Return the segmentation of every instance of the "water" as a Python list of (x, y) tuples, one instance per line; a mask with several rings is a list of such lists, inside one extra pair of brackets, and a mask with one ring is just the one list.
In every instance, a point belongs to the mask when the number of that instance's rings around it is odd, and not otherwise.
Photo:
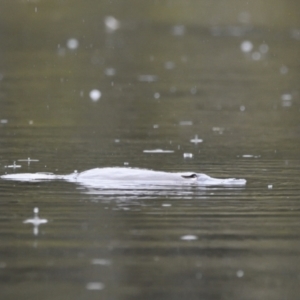
[[(248, 183), (242, 188), (210, 187), (176, 187), (171, 190), (130, 188), (126, 190), (88, 188), (79, 184), (61, 181), (33, 182), (0, 181), (0, 297), (6, 299), (193, 299), (298, 299), (300, 274), (299, 195), (300, 146), (299, 53), (299, 3), (287, 3), (283, 13), (281, 1), (272, 1), (272, 11), (265, 0), (259, 8), (229, 1), (228, 7), (203, 1), (171, 2), (145, 4), (113, 2), (109, 4), (96, 4), (90, 0), (72, 6), (66, 1), (21, 1), (16, 4), (4, 3), (0, 13), (3, 25), (0, 31), (0, 163), (1, 174), (45, 172), (68, 174), (98, 167), (125, 166), (172, 172), (196, 172), (219, 178), (245, 178)], [(34, 208), (38, 208), (37, 218), (48, 222), (36, 224), (25, 222), (35, 218)]]

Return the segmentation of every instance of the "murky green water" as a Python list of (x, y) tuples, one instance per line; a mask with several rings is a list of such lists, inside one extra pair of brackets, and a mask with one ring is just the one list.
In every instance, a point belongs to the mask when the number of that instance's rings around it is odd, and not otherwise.
[[(300, 146), (299, 52), (300, 48), (300, 24), (295, 14), (300, 9), (297, 1), (272, 1), (272, 15), (265, 0), (252, 4), (216, 1), (213, 6), (207, 1), (159, 1), (151, 3), (113, 1), (101, 4), (91, 1), (27, 1), (10, 2), (2, 1), (0, 36), (0, 174), (23, 172), (51, 172), (63, 174), (106, 166), (127, 166), (174, 172), (185, 171), (203, 172), (211, 176), (223, 178), (234, 177), (247, 179), (246, 188), (186, 188), (162, 191), (150, 189), (99, 190), (59, 181), (34, 183), (0, 181), (0, 295), (2, 299), (278, 299), (298, 299), (300, 280), (300, 200), (299, 196)], [(34, 207), (39, 207), (39, 217), (48, 221), (35, 228), (22, 222), (33, 217)], [(93, 102), (89, 94), (93, 88), (101, 92), (101, 97)], [(173, 153), (146, 153), (142, 151), (155, 149), (172, 150)], [(18, 161), (29, 157), (40, 161), (27, 163)], [(197, 135), (204, 142), (196, 144), (190, 141)], [(8, 168), (15, 161), (21, 168)], [(193, 153), (193, 158), (184, 158), (184, 153)], [(104, 19), (110, 15), (117, 19)]]

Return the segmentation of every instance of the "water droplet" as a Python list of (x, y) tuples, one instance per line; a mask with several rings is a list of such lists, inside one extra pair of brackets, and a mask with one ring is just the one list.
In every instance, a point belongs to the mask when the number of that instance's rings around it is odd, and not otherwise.
[(237, 277), (240, 278), (244, 276), (244, 271), (242, 270), (238, 270), (236, 273)]
[(70, 50), (74, 50), (78, 48), (79, 44), (79, 41), (78, 40), (74, 38), (70, 38), (67, 42), (67, 46)]
[(160, 93), (156, 92), (154, 95), (155, 100), (156, 99), (159, 99), (160, 97)]
[(166, 61), (168, 62), (165, 62), (164, 66), (166, 67), (164, 68), (170, 70), (175, 68), (175, 63), (171, 61)]
[(176, 25), (174, 26), (173, 26), (172, 30), (172, 34), (176, 36), (180, 36), (184, 35), (186, 30), (185, 31), (185, 26), (183, 25)]
[(269, 50), (269, 46), (266, 44), (262, 44), (259, 46), (259, 50), (262, 54), (266, 54)]
[(283, 74), (287, 74), (288, 73), (288, 69), (287, 66), (283, 65), (280, 67), (280, 73)]
[(120, 28), (120, 23), (117, 19), (112, 16), (109, 16), (105, 17), (104, 21), (106, 29), (106, 31), (111, 33)]
[(197, 93), (197, 88), (196, 87), (192, 87), (190, 90), (190, 92), (193, 96), (194, 95)]
[(259, 52), (256, 52), (252, 53), (252, 59), (256, 61), (260, 60), (261, 58), (261, 53)]
[(241, 50), (246, 53), (251, 52), (253, 48), (253, 46), (252, 42), (251, 42), (247, 40), (245, 41), (243, 41), (240, 46)]
[(250, 23), (251, 17), (250, 13), (246, 11), (242, 11), (244, 12), (240, 12), (238, 16), (238, 20), (242, 23), (246, 24)]
[(171, 93), (175, 93), (177, 90), (178, 89), (174, 86), (172, 86), (171, 88), (170, 86), (170, 91)]
[(91, 99), (91, 100), (95, 102), (99, 100), (101, 96), (101, 92), (99, 90), (95, 89), (94, 89), (90, 91), (89, 95)]
[(116, 70), (113, 68), (106, 68), (105, 71), (105, 75), (110, 76), (114, 76), (116, 74)]
[(297, 40), (300, 40), (300, 29), (292, 29), (291, 32), (291, 37)]

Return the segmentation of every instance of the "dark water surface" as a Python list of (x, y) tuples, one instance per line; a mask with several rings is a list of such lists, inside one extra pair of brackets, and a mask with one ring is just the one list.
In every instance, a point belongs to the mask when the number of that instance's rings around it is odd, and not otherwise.
[[(49, 172), (64, 174), (98, 167), (127, 166), (174, 172), (191, 171), (222, 178), (234, 177), (248, 179), (245, 188), (187, 187), (162, 190), (145, 189), (99, 190), (59, 181), (30, 183), (0, 180), (0, 299), (232, 299), (299, 299), (300, 285), (300, 111), (299, 82), (300, 24), (293, 14), (300, 9), (297, 1), (273, 1), (276, 20), (262, 3), (257, 7), (239, 3), (236, 9), (229, 12), (237, 3), (228, 0), (229, 6), (223, 11), (222, 1), (216, 1), (214, 11), (208, 1), (187, 1), (185, 6), (176, 0), (149, 3), (113, 1), (108, 4), (96, 4), (92, 1), (79, 1), (75, 6), (69, 1), (20, 1), (14, 4), (3, 1), (0, 28), (0, 173)], [(39, 217), (48, 221), (35, 228), (22, 222), (33, 217), (34, 207), (39, 208)], [(94, 102), (88, 94), (94, 89), (101, 91), (101, 98)], [(146, 153), (142, 151), (155, 149), (172, 150), (174, 153)], [(29, 157), (40, 161), (30, 163), (18, 161)], [(203, 142), (197, 144), (190, 142), (197, 135)], [(8, 168), (15, 161), (21, 168)], [(184, 158), (185, 153), (193, 153), (193, 158)], [(117, 18), (105, 20), (108, 15)]]

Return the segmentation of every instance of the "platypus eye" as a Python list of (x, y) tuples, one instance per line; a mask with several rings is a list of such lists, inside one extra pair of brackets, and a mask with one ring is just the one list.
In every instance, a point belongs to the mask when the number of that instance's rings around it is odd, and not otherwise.
[(182, 177), (188, 179), (193, 178), (197, 178), (197, 174), (193, 173), (195, 174), (187, 175), (182, 175)]

